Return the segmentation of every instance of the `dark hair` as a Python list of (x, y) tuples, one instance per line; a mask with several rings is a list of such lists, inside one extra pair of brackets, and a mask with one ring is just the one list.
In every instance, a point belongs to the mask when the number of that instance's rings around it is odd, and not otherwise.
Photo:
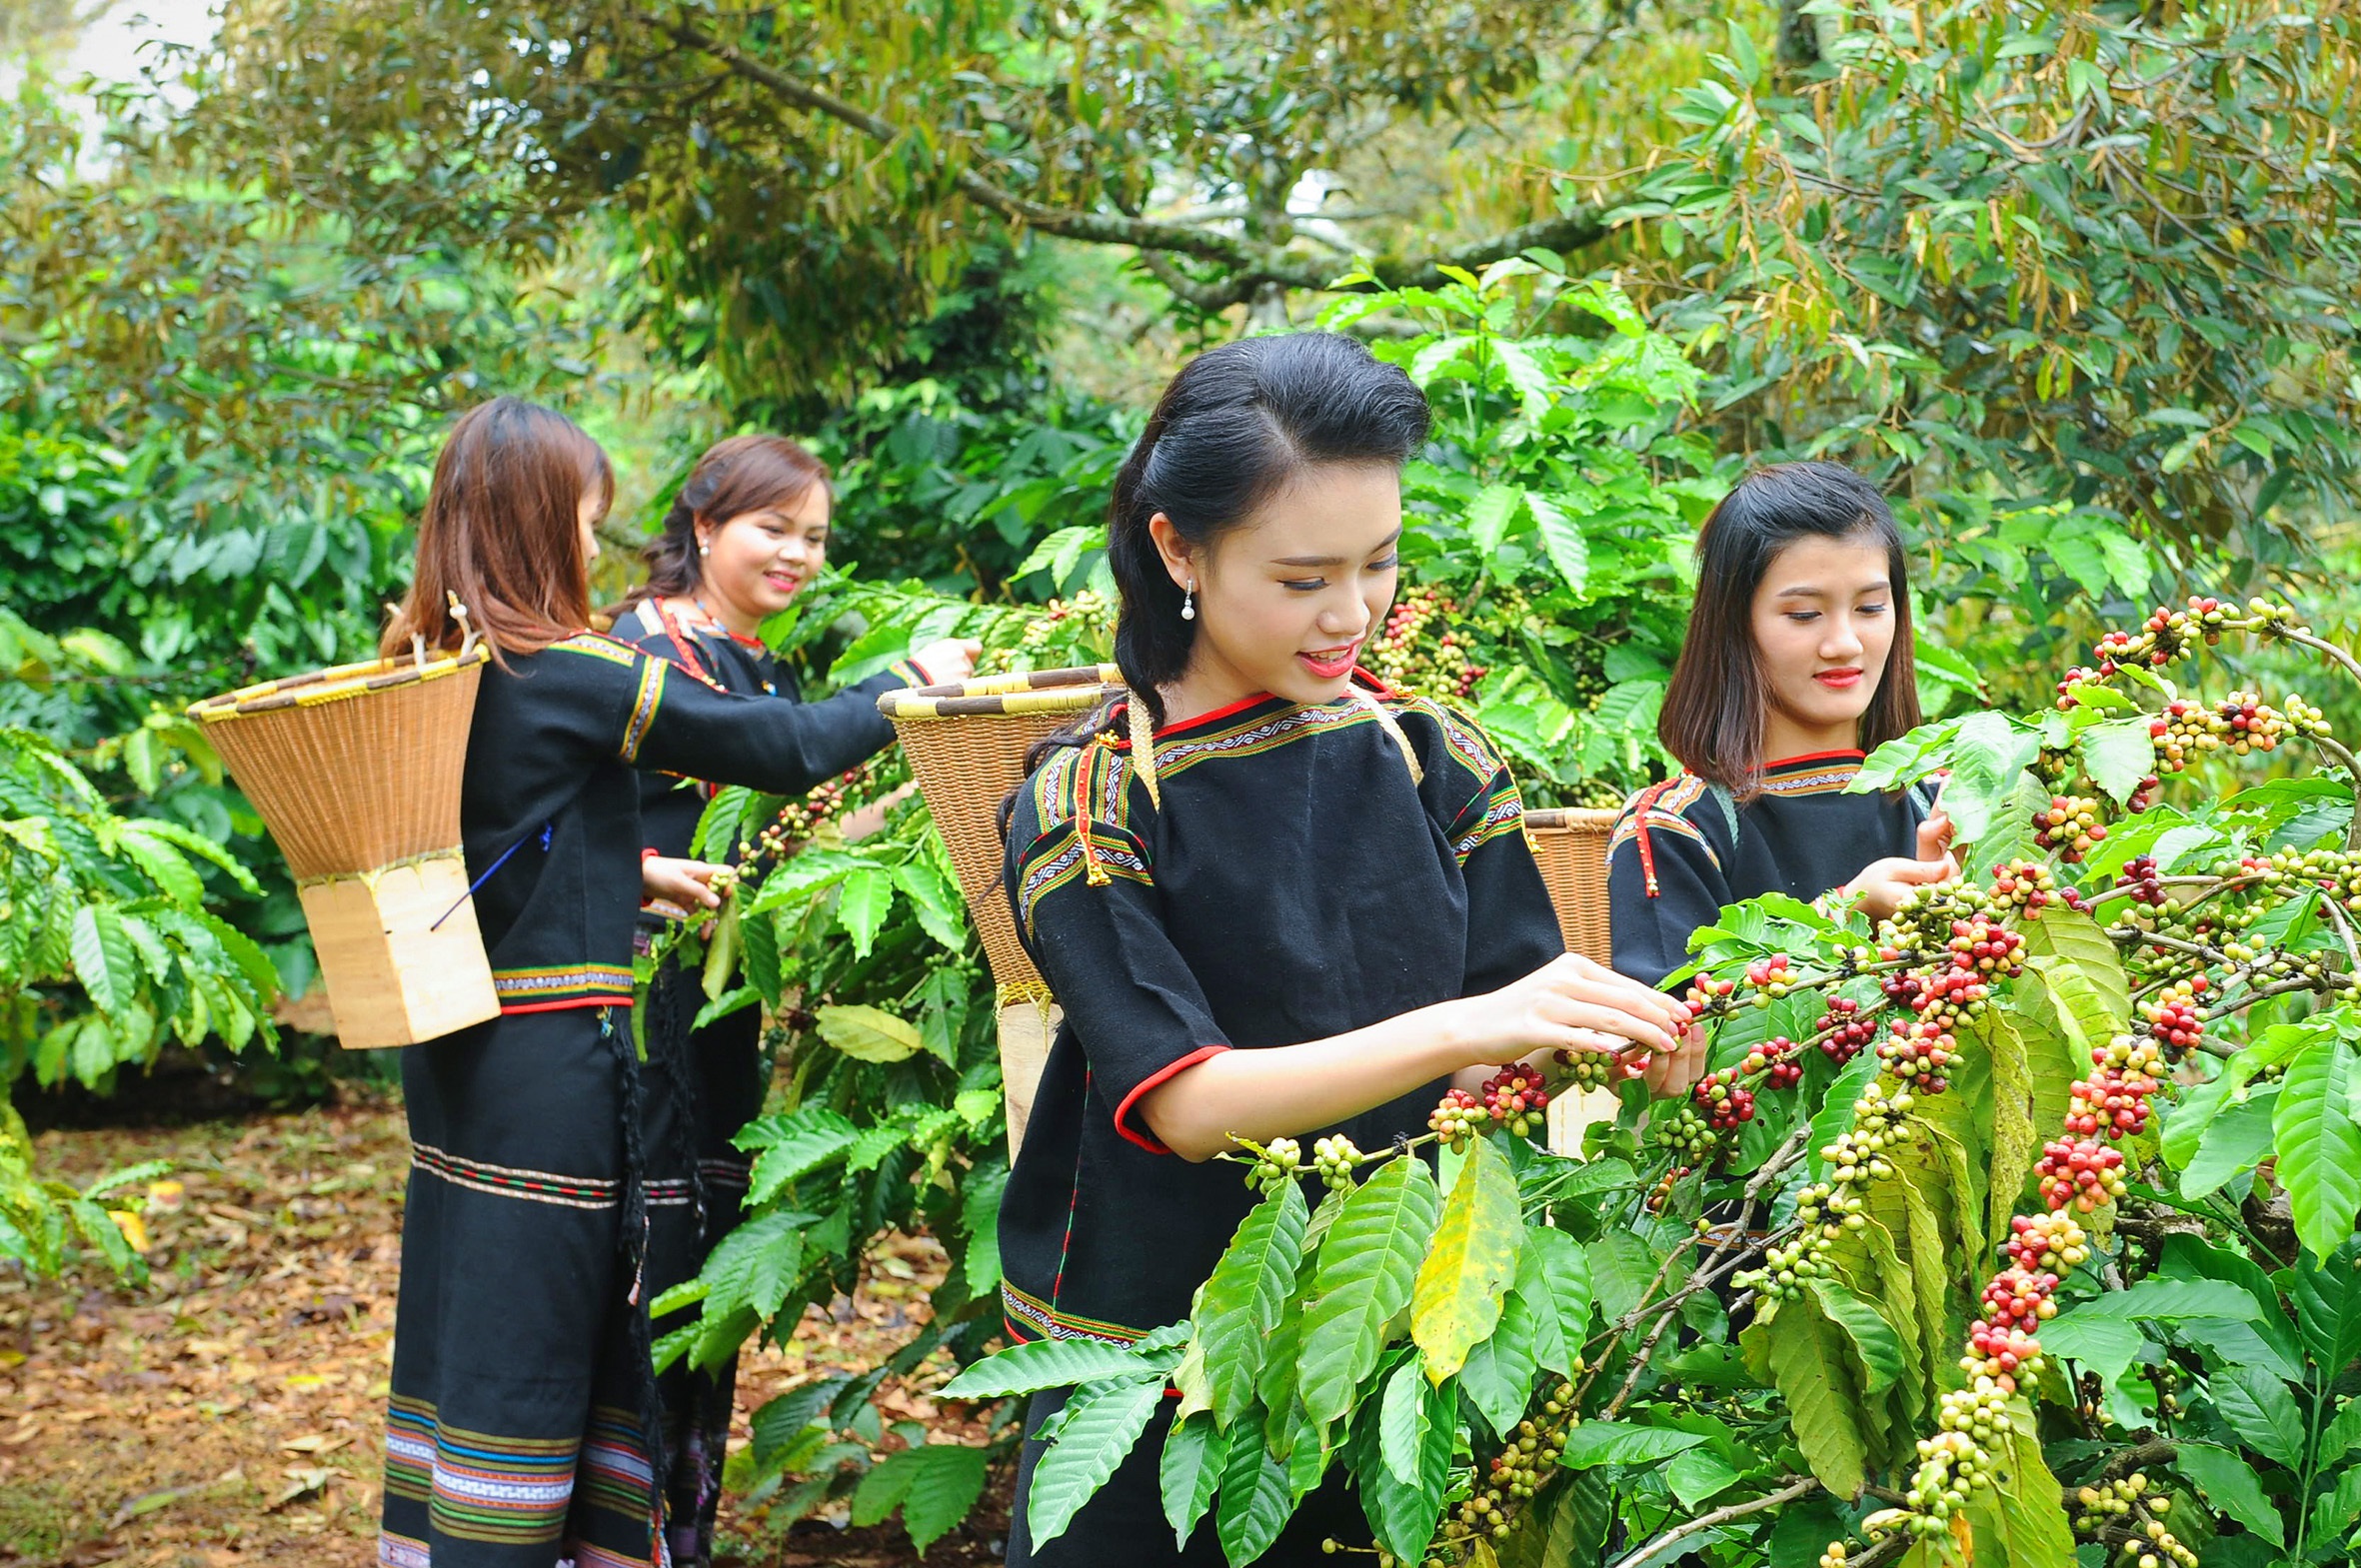
[(460, 645), (464, 631), (449, 613), (447, 596), (456, 596), (494, 655), (531, 653), (589, 628), (589, 568), (580, 541), (579, 510), (584, 493), (598, 489), (601, 517), (614, 496), (613, 472), (605, 452), (570, 419), (543, 407), (504, 395), (469, 411), (457, 421), (438, 458), (421, 522), (412, 587), (381, 638), (381, 657), (396, 657), (420, 638), (431, 649), (448, 650)]
[(777, 435), (751, 434), (729, 438), (712, 446), (702, 455), (677, 494), (659, 532), (641, 551), (648, 578), (615, 607), (619, 612), (650, 598), (691, 596), (701, 587), (703, 575), (696, 532), (699, 523), (717, 526), (747, 513), (794, 508), (817, 486), (833, 497), (828, 468), (801, 444)]
[(1876, 692), (1860, 721), (1860, 745), (1868, 751), (1920, 725), (1904, 546), (1885, 498), (1871, 482), (1843, 466), (1822, 461), (1762, 467), (1747, 474), (1710, 514), (1696, 542), (1697, 589), (1683, 646), (1666, 691), (1658, 723), (1660, 742), (1691, 772), (1748, 799), (1759, 790), (1767, 691), (1752, 627), (1753, 599), (1773, 560), (1800, 539), (1858, 540), (1885, 549), (1893, 604), (1893, 639)]
[(1397, 469), (1425, 443), (1431, 417), (1424, 396), (1400, 368), (1378, 361), (1360, 341), (1333, 333), (1310, 332), (1243, 339), (1202, 353), (1170, 383), (1115, 483), (1109, 526), (1109, 562), (1122, 599), (1114, 650), (1128, 685), (1161, 721), (1161, 688), (1182, 675), (1193, 642), (1194, 622), (1181, 619), (1182, 590), (1171, 580), (1150, 531), (1150, 519), (1163, 512), (1190, 545), (1201, 547), (1248, 520), (1253, 511), (1305, 469), (1320, 464), (1384, 464)]

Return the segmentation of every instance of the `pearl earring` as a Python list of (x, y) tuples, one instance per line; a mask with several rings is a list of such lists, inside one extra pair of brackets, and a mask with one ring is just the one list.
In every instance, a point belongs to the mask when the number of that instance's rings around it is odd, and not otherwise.
[(1193, 606), (1193, 582), (1191, 581), (1184, 587), (1184, 600), (1180, 615), (1184, 621), (1192, 621), (1196, 618)]
[(710, 545), (701, 544), (699, 547), (699, 554), (701, 558), (710, 557)]

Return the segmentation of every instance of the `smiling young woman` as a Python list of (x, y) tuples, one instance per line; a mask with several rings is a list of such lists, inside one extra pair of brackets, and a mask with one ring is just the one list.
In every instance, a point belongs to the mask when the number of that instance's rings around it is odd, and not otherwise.
[[(1354, 665), (1396, 590), (1400, 465), (1424, 443), (1429, 411), (1410, 379), (1339, 335), (1250, 338), (1200, 355), (1169, 387), (1118, 480), (1110, 520), (1110, 563), (1122, 597), (1116, 656), (1136, 699), (1055, 742), (1010, 804), (1006, 882), (1024, 939), (1066, 1011), (1000, 1212), (1005, 1317), (1012, 1337), (1128, 1340), (1181, 1317), (1255, 1197), (1234, 1166), (1209, 1160), (1232, 1139), (1343, 1133), (1365, 1150), (1417, 1132), (1453, 1078), (1562, 1049), (1616, 1052), (1663, 1090), (1685, 1089), (1702, 1055), (1682, 1005), (1564, 951), (1550, 902), (1522, 833), (1521, 798), (1498, 754), (1477, 726), (1437, 704), (1392, 693)], [(1058, 1539), (1037, 1552), (1028, 1533), (1025, 1495), (1042, 1443), (1025, 1444), (1008, 1558), (1014, 1565), (1218, 1563), (1209, 1523), (1177, 1553), (1163, 1515), (1156, 1457), (1170, 1402), (1144, 1440)], [(1264, 1560), (1307, 1561), (1324, 1536), (1369, 1541), (1341, 1490), (1311, 1499)], [(1030, 1438), (1066, 1403), (1063, 1390), (1036, 1397), (1026, 1419)]]
[(1750, 472), (1714, 510), (1697, 542), (1698, 587), (1684, 645), (1666, 693), (1658, 735), (1686, 771), (1633, 796), (1609, 840), (1609, 886), (1614, 965), (1619, 971), (1654, 985), (1687, 962), (1687, 938), (1728, 903), (1775, 890), (1806, 900), (1841, 889), (1873, 915), (1889, 913), (1907, 888), (1951, 876), (1948, 820), (1920, 791), (1858, 795), (1843, 792), (1868, 751), (1919, 724), (1904, 550), (1889, 508), (1873, 484), (1837, 464), (1799, 462)]
[[(798, 771), (778, 791), (798, 795), (887, 749), (894, 734), (875, 704), (886, 689), (964, 680), (972, 672), (976, 644), (936, 643), (879, 675), (818, 702), (804, 703), (792, 670), (782, 669), (758, 634), (765, 620), (785, 610), (823, 569), (830, 542), (833, 500), (827, 470), (809, 451), (782, 436), (755, 434), (726, 439), (701, 456), (643, 557), (650, 577), (616, 617), (615, 636), (673, 665), (686, 679), (734, 695), (763, 698), (802, 739)], [(705, 1000), (698, 973), (668, 960), (650, 981), (643, 1030), (650, 1065), (645, 1138), (652, 1179), (687, 1198), (652, 1212), (646, 1286), (650, 1297), (697, 1275), (747, 1188), (752, 1165), (730, 1139), (761, 1110), (767, 1079), (759, 1009), (748, 1006), (694, 1030), (690, 1026)], [(674, 1568), (700, 1568), (710, 1560), (736, 1371), (735, 1359), (707, 1372), (676, 1364), (658, 1383), (663, 1418), (670, 1433), (667, 1517)], [(641, 951), (666, 921), (715, 907), (717, 863), (690, 858), (695, 829), (714, 787), (695, 779), (647, 772), (641, 776), (642, 882)]]

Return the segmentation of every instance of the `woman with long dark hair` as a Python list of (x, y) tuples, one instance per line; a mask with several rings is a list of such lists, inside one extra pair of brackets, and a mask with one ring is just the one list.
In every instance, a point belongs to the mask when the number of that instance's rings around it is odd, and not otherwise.
[[(1126, 1341), (1180, 1318), (1254, 1198), (1234, 1166), (1206, 1162), (1231, 1141), (1342, 1132), (1366, 1150), (1419, 1131), (1453, 1077), (1566, 1048), (1644, 1055), (1659, 1088), (1684, 1088), (1699, 1066), (1685, 1007), (1563, 950), (1551, 903), (1521, 831), (1521, 797), (1498, 754), (1477, 726), (1437, 704), (1392, 693), (1355, 664), (1396, 591), (1400, 466), (1426, 439), (1429, 411), (1414, 384), (1349, 338), (1317, 333), (1247, 339), (1198, 356), (1170, 385), (1115, 485), (1108, 549), (1122, 604), (1115, 651), (1133, 700), (1050, 753), (1012, 799), (1006, 878), (1021, 932), (1065, 1010), (999, 1218), (1009, 1334)], [(1177, 1552), (1159, 1500), (1158, 1459), (1170, 1406), (1062, 1537), (1038, 1549), (1028, 1530), (1025, 1494), (1042, 1448), (1037, 1435), (1068, 1393), (1037, 1395), (1030, 1409), (1008, 1560), (1014, 1564), (1218, 1563), (1209, 1523)], [(1265, 1560), (1307, 1561), (1325, 1536), (1369, 1540), (1332, 1492), (1314, 1496)]]
[(1708, 518), (1696, 544), (1697, 588), (1686, 636), (1661, 709), (1658, 735), (1685, 772), (1638, 792), (1626, 806), (1609, 843), (1610, 915), (1615, 968), (1653, 985), (1688, 962), (1688, 938), (1729, 903), (1776, 890), (1806, 901), (1839, 890), (1875, 917), (1889, 913), (1909, 888), (1953, 875), (1949, 822), (1925, 791), (1847, 794), (1866, 753), (1920, 724), (1904, 548), (1888, 505), (1873, 484), (1840, 464), (1809, 462), (1762, 468), (1744, 477)]
[[(831, 540), (833, 496), (826, 468), (807, 449), (781, 436), (753, 434), (723, 440), (700, 457), (643, 555), (647, 576), (613, 623), (614, 636), (673, 664), (683, 677), (716, 690), (780, 702), (803, 737), (806, 772), (774, 787), (801, 794), (891, 746), (894, 732), (875, 701), (885, 690), (963, 680), (972, 672), (976, 643), (936, 642), (893, 668), (817, 702), (805, 703), (793, 671), (782, 667), (758, 635), (765, 621), (787, 609), (823, 569)], [(700, 974), (667, 960), (650, 981), (642, 1034), (652, 1068), (644, 1142), (654, 1179), (689, 1198), (656, 1212), (650, 1238), (650, 1295), (694, 1277), (740, 1206), (751, 1165), (730, 1139), (760, 1111), (766, 1084), (759, 1008), (750, 1005), (691, 1030), (705, 999)], [(737, 1369), (735, 1357), (713, 1370), (678, 1364), (660, 1378), (661, 1404), (669, 1432), (669, 1543), (675, 1568), (699, 1568), (709, 1561)], [(718, 864), (690, 857), (696, 828), (715, 785), (699, 779), (642, 773), (643, 938), (673, 918), (715, 907)]]
[(664, 1563), (665, 1428), (658, 1417), (648, 1316), (650, 1217), (690, 1198), (649, 1178), (641, 1064), (631, 1036), (633, 933), (641, 886), (640, 769), (786, 791), (813, 776), (808, 736), (794, 705), (722, 693), (619, 641), (590, 632), (589, 565), (614, 484), (606, 456), (576, 425), (547, 409), (501, 397), (461, 417), (439, 457), (421, 525), (413, 587), (383, 638), (386, 653), (459, 647), (464, 628), (448, 608), (455, 598), (490, 642), (466, 757), (460, 822), (477, 913), (503, 1012), (498, 1018), (404, 1050), (402, 1078), (414, 1159), (407, 1190), (379, 1561), (388, 1568), (607, 1568)]

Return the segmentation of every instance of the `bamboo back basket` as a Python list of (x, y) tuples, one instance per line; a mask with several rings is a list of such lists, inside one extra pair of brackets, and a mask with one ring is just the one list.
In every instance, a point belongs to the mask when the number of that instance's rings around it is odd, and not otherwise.
[(1611, 960), (1606, 863), (1608, 843), (1618, 812), (1610, 808), (1529, 809), (1523, 818), (1527, 837), (1547, 885), (1567, 949), (1604, 964)]
[(474, 912), (461, 842), (460, 796), (467, 742), (487, 649), (471, 637), (459, 654), (402, 658), (341, 666), (227, 693), (189, 707), (280, 846), (296, 878), (342, 1045), (357, 1048), (411, 1044), (495, 1017), (499, 1004)]
[(997, 986), (998, 1028), (1011, 1156), (1018, 1151), (1059, 1017), (1045, 981), (1020, 942), (1003, 879), (1004, 849), (998, 819), (1000, 803), (1025, 780), (1024, 758), (1032, 746), (1124, 692), (1119, 671), (1110, 665), (983, 677), (963, 683), (891, 692), (880, 697), (879, 709), (893, 722), (923, 795), (945, 840)]

